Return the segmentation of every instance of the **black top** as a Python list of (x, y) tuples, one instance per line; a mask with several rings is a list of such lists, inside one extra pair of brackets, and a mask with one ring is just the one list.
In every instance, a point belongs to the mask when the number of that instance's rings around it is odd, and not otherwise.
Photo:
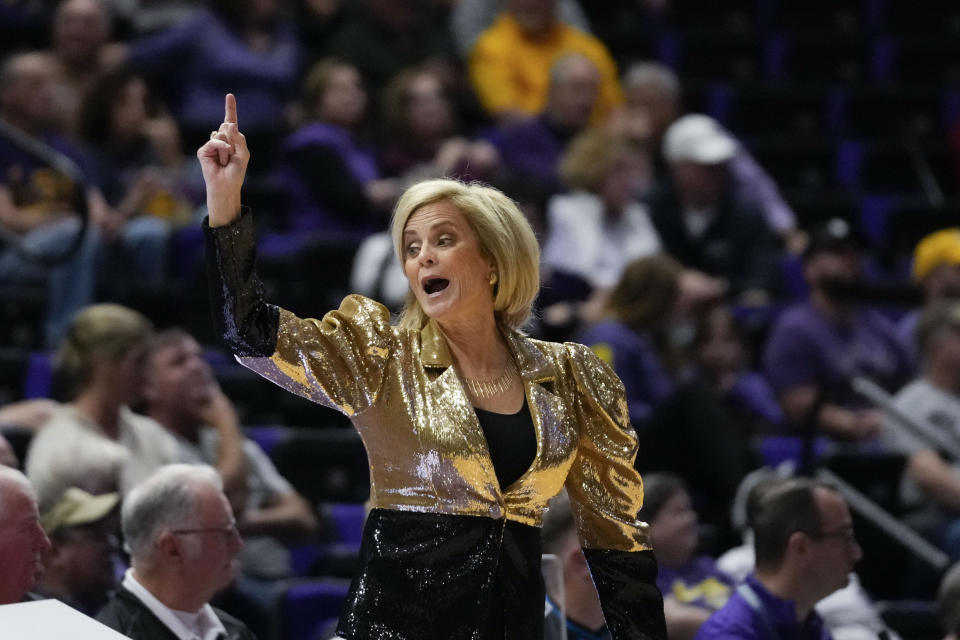
[(532, 465), (537, 453), (537, 441), (532, 418), (525, 398), (521, 408), (516, 414), (503, 414), (475, 408), (476, 415), (486, 438), (490, 455), (501, 489), (504, 490), (521, 477)]

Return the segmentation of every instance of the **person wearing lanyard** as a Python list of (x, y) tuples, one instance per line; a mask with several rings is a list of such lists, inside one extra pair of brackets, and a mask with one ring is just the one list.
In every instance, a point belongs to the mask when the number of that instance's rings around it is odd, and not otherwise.
[(840, 493), (828, 484), (799, 478), (789, 480), (770, 489), (762, 498), (754, 525), (756, 569), (738, 588), (725, 605), (702, 625), (694, 640), (832, 640), (831, 635), (814, 609), (818, 601), (846, 585), (854, 565), (863, 555), (856, 540), (849, 508)]

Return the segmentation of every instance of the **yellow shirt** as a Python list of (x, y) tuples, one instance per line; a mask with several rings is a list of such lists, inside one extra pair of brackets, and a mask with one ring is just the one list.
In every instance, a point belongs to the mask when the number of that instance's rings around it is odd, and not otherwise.
[(549, 71), (555, 60), (566, 54), (579, 53), (592, 61), (602, 75), (598, 100), (591, 118), (593, 125), (601, 123), (608, 117), (613, 108), (624, 101), (615, 63), (603, 43), (592, 36), (568, 25), (558, 22), (546, 37), (534, 39), (528, 37), (509, 13), (503, 12), (490, 27), (479, 36), (469, 58), (469, 72), (472, 85), (484, 108), (493, 115), (515, 109), (533, 115), (541, 112), (546, 104), (549, 88)]

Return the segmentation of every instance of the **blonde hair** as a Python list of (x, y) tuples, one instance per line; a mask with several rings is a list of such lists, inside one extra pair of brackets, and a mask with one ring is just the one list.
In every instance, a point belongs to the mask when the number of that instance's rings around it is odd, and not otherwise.
[[(513, 201), (497, 189), (476, 183), (469, 184), (449, 179), (437, 179), (419, 182), (408, 188), (399, 199), (393, 213), (391, 228), (395, 251), (401, 265), (405, 263), (403, 248), (403, 232), (409, 217), (423, 206), (442, 201), (450, 202), (463, 214), (476, 234), (482, 252), (494, 261), (498, 280), (494, 288), (494, 309), (498, 322), (512, 330), (520, 329), (530, 316), (532, 305), (540, 287), (539, 274), (540, 249), (530, 224)], [(412, 292), (408, 292), (406, 304), (401, 314), (399, 323), (401, 327), (419, 330), (427, 323), (427, 317)]]
[(55, 356), (54, 366), (57, 373), (62, 379), (70, 398), (89, 384), (95, 363), (102, 360), (117, 361), (139, 344), (146, 344), (154, 330), (149, 320), (138, 312), (118, 304), (104, 303), (86, 307), (74, 316), (66, 336)]
[(631, 150), (629, 143), (622, 137), (604, 130), (594, 129), (580, 134), (572, 141), (560, 161), (559, 170), (561, 176), (569, 187), (595, 193), (599, 191), (606, 177), (618, 161), (629, 154)]

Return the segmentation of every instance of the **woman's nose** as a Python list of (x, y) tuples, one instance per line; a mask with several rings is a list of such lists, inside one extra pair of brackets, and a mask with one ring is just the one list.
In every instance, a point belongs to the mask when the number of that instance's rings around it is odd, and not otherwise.
[(425, 247), (421, 250), (419, 257), (419, 261), (421, 265), (429, 265), (435, 263), (435, 255), (432, 249)]

